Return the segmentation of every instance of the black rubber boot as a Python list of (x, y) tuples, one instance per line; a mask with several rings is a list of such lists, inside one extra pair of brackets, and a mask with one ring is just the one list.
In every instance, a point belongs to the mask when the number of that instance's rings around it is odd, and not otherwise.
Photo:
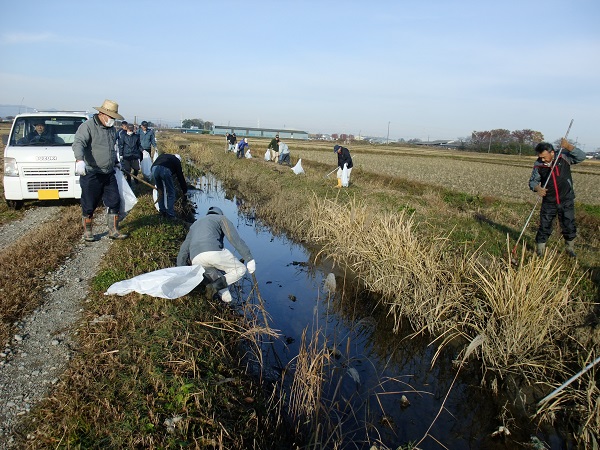
[(574, 240), (569, 240), (571, 241), (565, 241), (565, 248), (566, 252), (569, 257), (576, 258), (576, 254), (574, 248)]

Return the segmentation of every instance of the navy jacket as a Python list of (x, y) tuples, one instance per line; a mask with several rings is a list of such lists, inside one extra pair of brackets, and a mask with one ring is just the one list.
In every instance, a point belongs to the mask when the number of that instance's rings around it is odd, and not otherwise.
[(187, 193), (187, 184), (185, 178), (183, 174), (181, 162), (176, 156), (171, 154), (163, 153), (157, 157), (152, 166), (163, 166), (169, 169), (171, 173), (176, 175), (179, 183), (184, 194)]

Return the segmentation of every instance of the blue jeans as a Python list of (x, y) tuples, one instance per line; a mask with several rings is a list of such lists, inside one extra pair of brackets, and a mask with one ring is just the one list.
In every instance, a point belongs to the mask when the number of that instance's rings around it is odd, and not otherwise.
[[(161, 214), (171, 217), (175, 217), (174, 206), (176, 193), (173, 181), (172, 172), (166, 167), (160, 165), (152, 167), (152, 173), (158, 190), (159, 208)], [(164, 201), (163, 198), (166, 190), (166, 202), (167, 206), (165, 211)]]

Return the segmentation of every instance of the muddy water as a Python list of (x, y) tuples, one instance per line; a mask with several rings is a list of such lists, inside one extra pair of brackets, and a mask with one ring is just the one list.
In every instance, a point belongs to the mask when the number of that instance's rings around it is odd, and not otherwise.
[[(430, 339), (407, 337), (410, 330), (405, 326), (406, 335), (395, 335), (390, 332), (391, 323), (377, 303), (325, 260), (315, 263), (315, 256), (305, 247), (273, 233), (254, 218), (250, 208), (232, 193), (224, 190), (220, 182), (212, 177), (202, 177), (195, 184), (203, 190), (190, 191), (189, 198), (196, 206), (197, 217), (205, 215), (209, 206), (218, 206), (233, 223), (255, 256), (258, 287), (271, 320), (269, 326), (280, 331), (282, 338), (264, 347), (265, 369), (262, 375), (268, 379), (279, 376), (281, 366), (294, 365), (304, 330), (308, 336), (319, 335), (319, 349), (326, 348), (330, 357), (324, 389), (324, 403), (330, 408), (329, 423), (336, 423), (347, 448), (370, 448), (367, 444), (380, 442), (390, 448), (417, 442), (427, 436), (418, 446), (422, 449), (502, 449), (519, 447), (516, 442), (529, 443), (532, 435), (549, 444), (547, 448), (563, 448), (560, 439), (531, 429), (527, 421), (503, 423), (499, 418), (502, 401), (493, 398), (479, 387), (477, 369), (464, 368), (456, 379), (455, 355), (452, 350), (441, 352), (432, 368), (432, 361), (438, 346), (430, 345)], [(254, 283), (247, 274), (231, 291), (238, 309), (249, 297)], [(506, 425), (511, 432), (510, 440), (489, 437), (500, 425)], [(237, 254), (227, 241), (225, 246)], [(331, 277), (335, 277), (335, 288), (331, 283)]]

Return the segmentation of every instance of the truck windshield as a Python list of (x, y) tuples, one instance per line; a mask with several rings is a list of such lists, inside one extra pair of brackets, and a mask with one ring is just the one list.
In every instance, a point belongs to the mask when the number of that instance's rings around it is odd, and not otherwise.
[(80, 125), (87, 119), (83, 117), (38, 116), (21, 117), (16, 120), (10, 138), (10, 145), (17, 146), (72, 146), (74, 135)]

